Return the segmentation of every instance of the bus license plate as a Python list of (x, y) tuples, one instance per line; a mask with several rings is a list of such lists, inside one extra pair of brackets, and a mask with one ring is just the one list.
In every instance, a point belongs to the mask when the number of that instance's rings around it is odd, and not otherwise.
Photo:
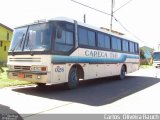
[(21, 73), (20, 74), (19, 72), (18, 77), (22, 78), (25, 78), (25, 74)]

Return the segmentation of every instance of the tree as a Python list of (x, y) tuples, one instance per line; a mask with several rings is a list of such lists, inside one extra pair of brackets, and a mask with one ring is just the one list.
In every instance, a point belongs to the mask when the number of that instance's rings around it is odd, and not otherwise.
[(140, 48), (140, 57), (141, 59), (145, 59), (144, 53), (143, 49)]

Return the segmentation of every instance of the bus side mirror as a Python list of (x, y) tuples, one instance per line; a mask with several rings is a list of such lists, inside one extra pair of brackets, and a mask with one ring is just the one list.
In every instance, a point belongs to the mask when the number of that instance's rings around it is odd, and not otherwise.
[(59, 40), (62, 36), (62, 31), (59, 27), (57, 30), (57, 37)]

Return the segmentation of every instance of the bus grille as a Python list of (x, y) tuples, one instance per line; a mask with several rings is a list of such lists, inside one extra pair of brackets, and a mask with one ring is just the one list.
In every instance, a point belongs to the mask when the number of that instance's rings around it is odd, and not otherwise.
[(17, 70), (30, 70), (30, 66), (14, 66), (14, 69)]
[(9, 61), (12, 62), (41, 62), (41, 58), (9, 58)]

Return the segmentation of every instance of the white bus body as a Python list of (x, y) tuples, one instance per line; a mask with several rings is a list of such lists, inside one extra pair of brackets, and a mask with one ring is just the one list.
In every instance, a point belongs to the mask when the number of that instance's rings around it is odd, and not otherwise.
[(25, 26), (20, 27), (15, 29), (12, 41), (9, 52), (8, 60), (7, 64), (9, 69), (8, 72), (8, 77), (12, 79), (24, 80), (36, 83), (53, 84), (68, 83), (69, 88), (76, 88), (80, 80), (85, 80), (104, 77), (119, 75), (121, 79), (124, 79), (126, 73), (130, 73), (135, 71), (139, 69), (139, 50), (138, 43), (129, 40), (123, 37), (109, 32), (105, 32), (100, 29), (72, 20), (64, 18), (59, 18), (57, 19), (53, 19), (46, 22), (41, 23), (37, 23)]
[(153, 54), (153, 66), (157, 68), (160, 68), (160, 51), (154, 51)]

